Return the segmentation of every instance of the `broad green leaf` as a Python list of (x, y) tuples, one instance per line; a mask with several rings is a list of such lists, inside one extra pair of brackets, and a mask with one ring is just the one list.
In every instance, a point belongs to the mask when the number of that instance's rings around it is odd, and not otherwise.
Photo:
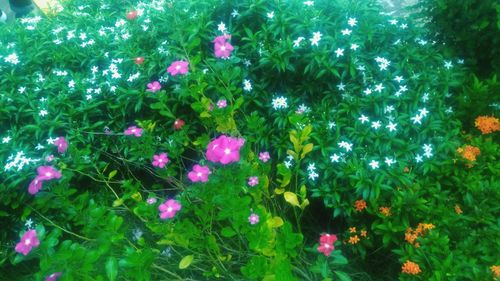
[(185, 269), (190, 266), (194, 258), (194, 256), (193, 255), (190, 255), (186, 256), (180, 261), (179, 265), (179, 269)]
[(106, 262), (105, 268), (106, 270), (106, 274), (109, 280), (113, 281), (117, 279), (116, 278), (118, 274), (118, 263), (116, 258), (114, 257), (109, 257)]
[(299, 207), (300, 205), (296, 194), (292, 192), (285, 192), (284, 195), (285, 200), (290, 204), (293, 206)]

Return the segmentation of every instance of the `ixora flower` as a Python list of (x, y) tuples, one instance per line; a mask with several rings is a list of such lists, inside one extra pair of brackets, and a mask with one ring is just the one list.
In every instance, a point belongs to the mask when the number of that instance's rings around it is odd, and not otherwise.
[(259, 183), (259, 178), (255, 176), (253, 176), (249, 178), (248, 181), (248, 185), (253, 187), (254, 186), (258, 185)]
[(259, 217), (257, 214), (253, 213), (248, 217), (249, 224), (250, 223), (252, 225), (254, 225), (258, 223), (260, 218)]
[(211, 173), (208, 167), (209, 166), (201, 166), (197, 164), (193, 166), (193, 170), (192, 171), (188, 173), (188, 177), (192, 182), (196, 182), (200, 181), (203, 182), (207, 182), (208, 180), (208, 175)]
[(189, 63), (186, 61), (174, 61), (167, 69), (167, 71), (170, 75), (175, 76), (179, 74), (187, 74), (188, 70)]
[(149, 92), (155, 93), (161, 90), (161, 85), (158, 81), (154, 81), (152, 82), (147, 84), (147, 88), (149, 89), (145, 90)]
[(45, 281), (56, 281), (62, 274), (62, 272), (55, 272), (57, 273), (53, 273), (45, 278)]
[(419, 265), (411, 261), (408, 260), (403, 264), (402, 269), (402, 273), (408, 274), (411, 275), (416, 275), (420, 273), (421, 271)]
[(26, 256), (34, 248), (38, 247), (40, 243), (37, 236), (36, 230), (27, 230), (29, 231), (25, 232), (21, 239), (21, 241), (16, 245), (15, 250), (16, 252), (21, 253)]
[(214, 53), (217, 58), (221, 58), (226, 59), (230, 57), (231, 53), (234, 49), (234, 48), (229, 42), (225, 41), (230, 38), (229, 34), (224, 36), (219, 36), (215, 38), (212, 42), (214, 43)]
[(139, 65), (143, 64), (144, 60), (144, 57), (137, 57), (134, 59), (134, 63), (138, 65)]
[(330, 256), (331, 252), (335, 249), (334, 244), (337, 240), (337, 236), (333, 234), (321, 234), (320, 237), (320, 243), (318, 247), (317, 248), (318, 252), (320, 252), (324, 254), (326, 256)]
[(56, 145), (59, 153), (63, 153), (67, 150), (68, 146), (68, 143), (64, 137), (58, 137), (54, 143), (54, 145)]
[(207, 159), (212, 162), (216, 163), (218, 162), (224, 165), (234, 162), (238, 162), (240, 159), (240, 149), (246, 141), (244, 139), (238, 138), (229, 137), (225, 135), (222, 135), (217, 138), (208, 144), (206, 155)]
[(499, 119), (492, 116), (480, 116), (475, 119), (475, 127), (479, 129), (480, 130), (482, 134), (488, 134), (496, 131), (500, 131), (500, 123)]
[(180, 130), (185, 124), (185, 122), (181, 119), (176, 119), (173, 125), (174, 129), (176, 130)]
[(174, 217), (177, 212), (181, 209), (181, 203), (173, 199), (169, 199), (158, 207), (158, 208), (160, 212), (160, 218), (163, 219), (169, 219)]
[(161, 153), (157, 155), (154, 155), (153, 158), (152, 165), (156, 167), (163, 168), (164, 168), (167, 163), (169, 162), (168, 155), (165, 153)]
[(260, 152), (259, 155), (259, 159), (263, 162), (265, 163), (269, 161), (270, 159), (270, 157), (269, 152), (265, 151), (266, 152)]
[(140, 137), (142, 135), (143, 129), (135, 126), (131, 126), (124, 131), (124, 135), (134, 135), (136, 137)]

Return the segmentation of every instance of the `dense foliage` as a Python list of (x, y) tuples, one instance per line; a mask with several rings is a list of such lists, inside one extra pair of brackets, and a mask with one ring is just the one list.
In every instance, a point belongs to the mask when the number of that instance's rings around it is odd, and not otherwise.
[[(463, 112), (482, 84), (464, 93), (467, 61), (440, 53), (426, 29), (407, 19), (382, 14), (375, 1), (187, 1), (124, 1), (71, 0), (56, 14), (25, 19), (0, 29), (0, 84), (0, 159), (2, 166), (0, 189), (0, 274), (11, 280), (387, 280), (493, 280), (500, 275), (498, 253), (498, 134), (500, 122), (476, 108)], [(470, 121), (469, 133), (462, 132), (460, 119)], [(481, 106), (490, 108), (491, 100), (481, 93)], [(495, 79), (487, 87), (498, 87)]]

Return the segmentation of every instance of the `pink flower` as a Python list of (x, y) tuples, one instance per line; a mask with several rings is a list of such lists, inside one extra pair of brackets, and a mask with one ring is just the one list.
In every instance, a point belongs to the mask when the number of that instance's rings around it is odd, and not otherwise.
[(252, 186), (252, 187), (259, 184), (259, 178), (255, 176), (253, 176), (249, 178), (248, 181), (248, 185)]
[(167, 68), (167, 72), (171, 74), (173, 76), (175, 76), (179, 74), (187, 74), (188, 70), (188, 65), (190, 64), (186, 61), (175, 61)]
[(254, 225), (258, 223), (259, 221), (259, 216), (257, 214), (253, 213), (248, 217), (249, 224), (250, 223), (252, 225)]
[(149, 197), (146, 201), (148, 205), (149, 204), (151, 205), (156, 203), (157, 201), (157, 199), (153, 197), (150, 198)]
[(196, 182), (200, 181), (203, 182), (207, 182), (208, 180), (208, 176), (210, 173), (208, 166), (201, 166), (196, 164), (196, 165), (193, 166), (193, 170), (192, 171), (188, 173), (188, 177), (192, 182)]
[(230, 57), (231, 53), (234, 49), (234, 47), (228, 42), (215, 42), (214, 45), (214, 53), (217, 58), (221, 58), (226, 59)]
[(179, 130), (184, 126), (185, 122), (181, 119), (176, 119), (174, 123), (174, 125), (173, 125), (175, 130)]
[(224, 165), (234, 162), (240, 161), (240, 154), (239, 152), (245, 141), (244, 139), (230, 137), (222, 135), (217, 138), (208, 144), (206, 155), (208, 160), (215, 163), (219, 162)]
[(135, 126), (132, 126), (126, 129), (124, 133), (126, 135), (134, 135), (136, 137), (140, 137), (142, 135), (143, 129)]
[(38, 247), (40, 243), (37, 236), (36, 230), (27, 230), (29, 231), (25, 232), (21, 239), (21, 241), (16, 245), (15, 250), (16, 252), (21, 253), (26, 256), (32, 249)]
[(58, 278), (59, 277), (62, 275), (62, 272), (57, 272), (55, 273), (54, 273), (46, 277), (45, 281), (56, 281)]
[(263, 162), (265, 163), (269, 161), (270, 157), (269, 153), (267, 151), (259, 153), (259, 159)]
[(231, 38), (231, 35), (225, 34), (224, 35), (218, 36), (211, 42), (216, 43), (222, 44), (226, 42), (227, 40)]
[(55, 169), (51, 166), (41, 166), (37, 168), (37, 172), (38, 176), (37, 175), (38, 180), (42, 181), (54, 179), (59, 179), (61, 176), (61, 172)]
[(161, 219), (169, 219), (174, 217), (177, 212), (181, 209), (181, 203), (173, 199), (170, 199), (165, 202), (159, 206), (160, 216)]
[(169, 162), (168, 155), (165, 153), (161, 153), (158, 155), (154, 155), (153, 158), (152, 165), (156, 167), (163, 168)]
[(137, 65), (141, 65), (144, 61), (144, 57), (136, 57), (134, 60), (134, 61)]
[(59, 137), (55, 140), (54, 145), (56, 145), (58, 147), (58, 151), (59, 153), (63, 153), (67, 150), (68, 146), (68, 143), (64, 137)]
[(333, 245), (337, 240), (337, 239), (336, 235), (332, 234), (321, 234), (320, 239), (320, 244), (317, 249), (318, 251), (322, 253), (326, 256), (329, 256), (334, 249), (334, 245)]
[(137, 18), (138, 14), (138, 12), (136, 11), (131, 11), (126, 14), (126, 18), (129, 20), (133, 20)]
[(29, 185), (28, 192), (33, 195), (34, 195), (39, 192), (40, 189), (42, 188), (43, 180), (42, 181), (38, 175), (36, 178), (31, 181)]
[(146, 91), (154, 93), (158, 91), (162, 88), (160, 83), (158, 81), (154, 81), (152, 82), (147, 84), (148, 89)]
[(219, 109), (224, 108), (227, 106), (227, 101), (224, 99), (220, 100), (217, 102), (217, 105)]
[(53, 155), (50, 155), (46, 156), (45, 160), (48, 162), (50, 162), (54, 160), (54, 156)]

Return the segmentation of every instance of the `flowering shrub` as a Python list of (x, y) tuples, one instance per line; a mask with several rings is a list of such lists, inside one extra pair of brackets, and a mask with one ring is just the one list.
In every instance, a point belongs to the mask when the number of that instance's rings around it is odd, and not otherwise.
[[(60, 14), (30, 18), (8, 26), (0, 26), (0, 59), (0, 105), (2, 180), (0, 184), (0, 220), (7, 230), (0, 238), (0, 262), (8, 278), (59, 280), (162, 280), (352, 280), (363, 274), (410, 280), (476, 279), (491, 278), (498, 265), (494, 248), (480, 238), (495, 235), (495, 217), (492, 212), (480, 212), (477, 203), (493, 211), (499, 194), (495, 188), (498, 149), (491, 119), (479, 123), (492, 134), (478, 137), (463, 136), (452, 106), (463, 77), (462, 61), (438, 53), (423, 30), (409, 20), (380, 14), (375, 1), (290, 1), (287, 5), (268, 1), (241, 1), (224, 3), (214, 0), (192, 1), (95, 1), (69, 0)], [(377, 266), (366, 267), (362, 264), (383, 256), (387, 272), (377, 273)], [(482, 246), (468, 254), (469, 247)], [(345, 253), (355, 262), (349, 265)]]

